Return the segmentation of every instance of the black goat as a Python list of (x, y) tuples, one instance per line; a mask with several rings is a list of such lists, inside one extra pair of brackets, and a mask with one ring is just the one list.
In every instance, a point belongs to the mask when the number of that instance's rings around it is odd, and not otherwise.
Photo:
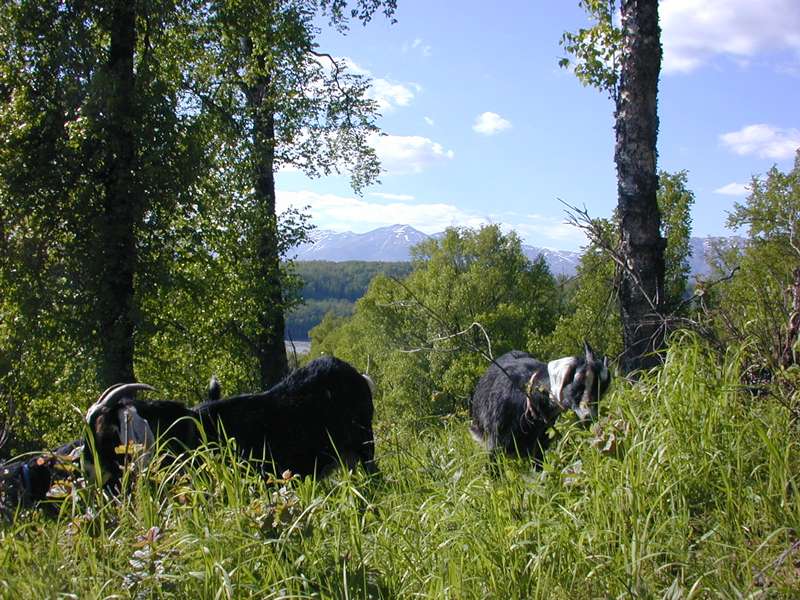
[(12, 459), (0, 465), (0, 517), (9, 518), (17, 508), (29, 508), (48, 498), (54, 484), (62, 480), (74, 482), (79, 473), (78, 459), (83, 440), (76, 440), (48, 452), (42, 452)]
[(611, 377), (605, 361), (596, 360), (590, 346), (585, 342), (585, 357), (567, 357), (544, 363), (521, 351), (511, 351), (499, 357), (478, 382), (473, 394), (471, 407), (472, 423), (470, 430), (475, 439), (486, 447), (493, 459), (499, 450), (514, 455), (531, 456), (537, 467), (541, 465), (543, 454), (549, 444), (548, 429), (552, 427), (561, 413), (572, 408), (583, 424), (597, 419), (597, 402), (609, 387)]
[(375, 472), (372, 421), (374, 409), (369, 381), (348, 363), (326, 355), (293, 372), (266, 392), (241, 395), (204, 403), (194, 409), (206, 432), (218, 432), (235, 439), (243, 456), (270, 459), (277, 473), (287, 469), (298, 475), (324, 474), (341, 461), (350, 468), (361, 462), (368, 473)]
[[(169, 401), (147, 401), (135, 399), (132, 393), (138, 390), (153, 390), (150, 386), (139, 384), (118, 384), (107, 389), (89, 410), (86, 418), (92, 434), (91, 443), (96, 449), (103, 482), (113, 488), (117, 486), (121, 477), (123, 464), (133, 457), (142, 465), (150, 460), (155, 437), (161, 434), (164, 445), (172, 454), (199, 445), (201, 438), (197, 425), (197, 415), (181, 403)], [(50, 497), (57, 482), (66, 481), (68, 485), (74, 484), (83, 473), (95, 480), (94, 454), (84, 451), (85, 440), (79, 439), (49, 451), (34, 453), (12, 459), (0, 465), (0, 516), (7, 517), (17, 508), (29, 508)], [(213, 377), (208, 388), (208, 399), (219, 399), (220, 383)]]
[[(352, 468), (360, 461), (368, 473), (375, 472), (372, 424), (373, 408), (372, 396), (368, 382), (348, 363), (332, 357), (322, 357), (295, 371), (266, 392), (240, 395), (219, 400), (210, 400), (191, 409), (177, 402), (139, 400), (132, 398), (132, 391), (153, 389), (145, 384), (127, 384), (108, 389), (89, 410), (86, 419), (93, 437), (88, 447), (94, 446), (104, 482), (118, 482), (131, 442), (140, 449), (138, 460), (145, 464), (150, 458), (153, 441), (158, 434), (169, 436), (169, 447), (176, 449), (197, 447), (205, 441), (216, 441), (226, 436), (234, 439), (243, 457), (269, 461), (277, 473), (287, 470), (299, 475), (325, 474), (341, 461)], [(83, 466), (89, 476), (94, 476), (94, 458), (86, 452)]]
[[(86, 420), (92, 438), (86, 440), (82, 457), (82, 468), (87, 478), (114, 487), (119, 483), (124, 464), (134, 459), (140, 468), (146, 466), (152, 458), (153, 444), (158, 436), (164, 441), (164, 448), (174, 454), (198, 446), (201, 440), (195, 413), (180, 402), (161, 400), (140, 400), (135, 398), (134, 393), (141, 390), (154, 390), (150, 385), (136, 383), (111, 385), (87, 411)], [(100, 467), (101, 477), (96, 476), (96, 466)]]

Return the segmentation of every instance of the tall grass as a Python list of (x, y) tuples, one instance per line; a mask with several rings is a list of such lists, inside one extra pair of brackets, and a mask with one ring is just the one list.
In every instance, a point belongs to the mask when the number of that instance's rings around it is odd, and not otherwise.
[(798, 435), (781, 406), (746, 395), (739, 386), (739, 355), (733, 350), (722, 364), (691, 337), (674, 342), (665, 365), (633, 386), (618, 382), (604, 404), (602, 421), (590, 432), (566, 422), (559, 425), (560, 440), (547, 453), (544, 469), (536, 473), (526, 461), (504, 460), (500, 478), (490, 477), (485, 456), (468, 436), (465, 416), (453, 416), (425, 428), (378, 423), (377, 455), (382, 475), (372, 479), (342, 471), (325, 480), (265, 480), (255, 468), (238, 460), (234, 447), (198, 452), (133, 483), (133, 493), (114, 499), (85, 496), (65, 505), (57, 521), (33, 512), (0, 529), (0, 594), (9, 598), (510, 598), (703, 598), (792, 597), (800, 589), (798, 535), (800, 524)]

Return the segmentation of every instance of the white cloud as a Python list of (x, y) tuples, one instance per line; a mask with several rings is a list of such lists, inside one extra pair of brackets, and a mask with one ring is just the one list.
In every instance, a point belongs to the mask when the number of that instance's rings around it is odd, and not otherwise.
[(385, 111), (389, 111), (397, 107), (409, 105), (415, 96), (415, 92), (408, 86), (403, 84), (391, 82), (385, 79), (379, 78), (372, 79), (372, 85), (368, 93), (369, 97), (377, 101), (380, 110)]
[(406, 194), (398, 194), (379, 192), (370, 192), (370, 196), (378, 197), (384, 199), (388, 200), (392, 200), (407, 201), (414, 200), (414, 196)]
[(388, 174), (413, 174), (418, 173), (435, 164), (447, 161), (454, 157), (454, 152), (446, 149), (440, 144), (428, 138), (420, 136), (372, 135), (369, 141), (370, 145), (374, 147), (383, 167)]
[(410, 43), (407, 42), (403, 44), (402, 49), (402, 53), (407, 53), (412, 50), (415, 50), (425, 57), (431, 56), (432, 48), (429, 44), (425, 44), (422, 38), (416, 38)]
[(511, 122), (505, 119), (498, 114), (493, 112), (484, 112), (478, 116), (472, 128), (477, 132), (486, 135), (492, 135), (504, 130), (512, 127)]
[(792, 0), (661, 0), (659, 9), (664, 52), (663, 69), (665, 73), (692, 71), (709, 62), (717, 55), (725, 55), (747, 64), (747, 60), (761, 53), (772, 52), (789, 49), (800, 55), (800, 1)]
[(714, 193), (723, 195), (736, 196), (745, 196), (751, 191), (748, 185), (735, 182), (732, 182), (714, 190)]
[(308, 206), (314, 222), (321, 228), (339, 231), (351, 231), (364, 232), (375, 228), (399, 223), (407, 224), (428, 234), (439, 232), (450, 226), (460, 226), (477, 227), (488, 223), (487, 219), (463, 210), (452, 204), (444, 203), (415, 203), (398, 201), (386, 203), (370, 202), (361, 198), (338, 196), (330, 194), (320, 194), (309, 191), (291, 192), (278, 190), (277, 194), (278, 208), (280, 212), (291, 206), (301, 209)]
[(435, 124), (434, 120), (430, 117), (426, 116), (424, 116), (424, 121), (430, 126), (434, 126)]
[(374, 192), (370, 194), (392, 202), (370, 201), (366, 199), (305, 191), (292, 192), (277, 190), (278, 211), (282, 212), (291, 206), (300, 209), (308, 208), (315, 225), (322, 229), (362, 233), (376, 228), (400, 223), (409, 225), (428, 234), (438, 233), (451, 226), (478, 228), (495, 222), (505, 231), (516, 231), (525, 242), (540, 247), (562, 248), (567, 247), (575, 249), (587, 242), (581, 231), (567, 224), (561, 219), (535, 214), (522, 215), (511, 213), (500, 215), (487, 215), (462, 209), (453, 204), (444, 202), (410, 202), (411, 196)]
[(371, 78), (371, 86), (367, 94), (368, 97), (376, 101), (380, 111), (389, 112), (398, 107), (404, 107), (409, 105), (415, 97), (422, 89), (420, 85), (413, 83), (402, 83), (383, 78), (374, 77), (371, 72), (348, 57), (341, 59), (349, 70), (353, 73)]
[(738, 155), (750, 155), (754, 154), (762, 158), (779, 159), (791, 158), (800, 146), (800, 129), (781, 129), (765, 124), (752, 124), (744, 127), (738, 131), (721, 134), (720, 139), (725, 146)]

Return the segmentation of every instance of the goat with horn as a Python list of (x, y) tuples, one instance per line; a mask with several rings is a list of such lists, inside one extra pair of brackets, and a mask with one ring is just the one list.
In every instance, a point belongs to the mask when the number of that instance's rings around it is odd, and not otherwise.
[[(177, 452), (198, 446), (201, 437), (198, 430), (195, 413), (180, 402), (161, 400), (139, 400), (135, 394), (139, 391), (155, 391), (151, 386), (141, 383), (115, 384), (105, 390), (98, 399), (87, 411), (86, 421), (91, 437), (86, 441), (82, 458), (82, 469), (87, 478), (105, 484), (116, 486), (121, 478), (123, 466), (133, 458), (140, 469), (147, 465), (152, 458), (154, 442), (159, 435), (167, 440), (165, 447), (172, 451)], [(100, 470), (100, 477), (96, 472), (96, 464)]]
[[(218, 399), (218, 384), (214, 379), (209, 392), (210, 400), (190, 409), (177, 402), (137, 400), (134, 396), (135, 391), (153, 390), (149, 385), (138, 383), (120, 385), (107, 389), (88, 411), (86, 417), (91, 436), (84, 453), (83, 468), (88, 477), (112, 485), (118, 483), (131, 446), (137, 449), (135, 461), (144, 467), (151, 458), (153, 441), (158, 435), (169, 435), (169, 446), (176, 449), (197, 447), (205, 441), (217, 441), (226, 436), (234, 439), (242, 456), (247, 459), (265, 460), (277, 474), (287, 470), (299, 475), (325, 474), (341, 462), (352, 468), (361, 463), (369, 474), (375, 471), (372, 420), (374, 409), (369, 381), (349, 364), (333, 357), (324, 356), (295, 371), (267, 391)], [(100, 477), (95, 472), (95, 460), (101, 471)]]

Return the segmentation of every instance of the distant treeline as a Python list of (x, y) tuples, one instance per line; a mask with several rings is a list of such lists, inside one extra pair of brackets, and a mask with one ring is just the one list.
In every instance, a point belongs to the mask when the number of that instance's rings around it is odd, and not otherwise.
[(366, 293), (369, 284), (376, 275), (380, 273), (400, 278), (407, 276), (411, 271), (411, 262), (381, 262), (359, 261), (334, 262), (328, 261), (308, 261), (295, 263), (295, 270), (304, 282), (301, 293), (304, 303), (287, 314), (286, 337), (295, 340), (307, 340), (310, 329), (320, 323), (325, 314), (331, 311), (338, 316), (348, 316), (352, 314), (355, 302)]

